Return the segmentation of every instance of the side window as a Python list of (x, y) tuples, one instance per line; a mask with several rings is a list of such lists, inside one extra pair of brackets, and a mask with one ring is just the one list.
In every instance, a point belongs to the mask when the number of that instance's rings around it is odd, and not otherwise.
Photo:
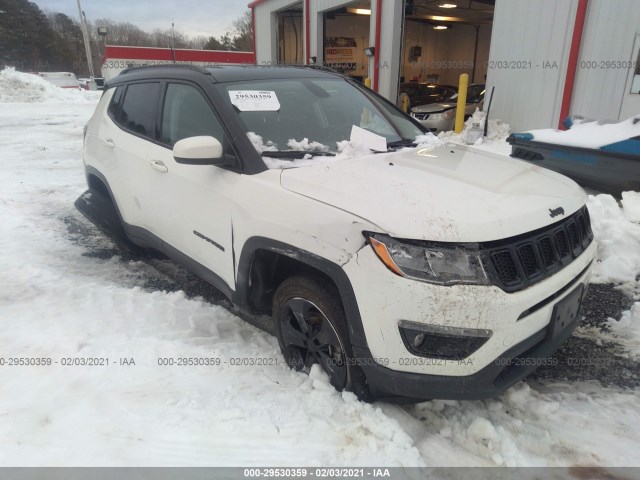
[(160, 91), (160, 83), (141, 83), (128, 85), (121, 104), (119, 117), (115, 117), (116, 122), (125, 128), (134, 132), (151, 138), (155, 138), (156, 114)]
[(169, 84), (166, 93), (162, 118), (161, 141), (172, 146), (178, 141), (185, 138), (204, 135), (216, 137), (224, 146), (224, 130), (218, 119), (201, 93), (194, 87), (182, 84)]
[(125, 87), (123, 86), (116, 87), (116, 88), (111, 100), (108, 110), (109, 115), (117, 122), (120, 123), (121, 121), (122, 112), (121, 107), (122, 99)]

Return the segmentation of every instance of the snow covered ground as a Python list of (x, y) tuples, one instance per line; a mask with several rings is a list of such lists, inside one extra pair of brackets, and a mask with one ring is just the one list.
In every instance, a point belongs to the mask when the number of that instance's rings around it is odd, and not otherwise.
[[(0, 203), (0, 466), (79, 466), (358, 465), (413, 466), (640, 465), (640, 392), (635, 388), (604, 387), (595, 382), (574, 382), (557, 378), (522, 382), (494, 400), (468, 402), (434, 401), (408, 406), (361, 403), (352, 394), (335, 392), (319, 370), (308, 376), (290, 371), (281, 361), (276, 340), (232, 314), (223, 302), (212, 302), (183, 293), (185, 271), (168, 260), (128, 258), (73, 209), (73, 201), (86, 188), (81, 163), (82, 130), (97, 101), (96, 93), (46, 91), (36, 95), (37, 83), (16, 73), (2, 73), (0, 81)], [(632, 215), (626, 215), (610, 196), (590, 197), (594, 228), (602, 246), (595, 280), (606, 284), (614, 280), (638, 300), (640, 264), (640, 225), (632, 222), (638, 203), (629, 195)], [(640, 330), (640, 303), (636, 303), (620, 320), (612, 318), (606, 340), (625, 344), (620, 354), (632, 359)], [(209, 366), (161, 366), (157, 359), (208, 358)], [(79, 358), (107, 359), (108, 365), (62, 365)], [(13, 366), (20, 358), (51, 360), (51, 365)], [(267, 365), (235, 365), (244, 359), (261, 360)], [(485, 148), (501, 148), (499, 139)], [(600, 339), (587, 340), (595, 347)]]

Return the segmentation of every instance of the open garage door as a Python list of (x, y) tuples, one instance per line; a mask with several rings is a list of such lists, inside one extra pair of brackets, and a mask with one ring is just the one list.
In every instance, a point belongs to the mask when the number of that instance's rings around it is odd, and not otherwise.
[(361, 81), (368, 76), (369, 62), (364, 50), (369, 47), (369, 38), (371, 11), (369, 1), (358, 1), (349, 3), (337, 9), (324, 12), (323, 25), (324, 65), (357, 79)]
[(411, 108), (423, 104), (441, 102), (451, 93), (451, 89), (457, 90), (460, 74), (467, 73), (471, 84), (484, 84), (486, 79), (494, 11), (495, 0), (405, 0), (405, 13), (400, 72), (400, 92), (409, 94)]
[(302, 2), (284, 10), (276, 12), (277, 30), (278, 55), (277, 60), (278, 64), (297, 65), (304, 63), (303, 24), (303, 5)]

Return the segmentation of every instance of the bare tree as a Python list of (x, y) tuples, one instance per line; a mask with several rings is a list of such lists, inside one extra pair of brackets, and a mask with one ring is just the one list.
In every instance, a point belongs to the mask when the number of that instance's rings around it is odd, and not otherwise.
[(247, 10), (242, 16), (233, 21), (233, 34), (234, 32), (233, 43), (234, 49), (242, 51), (253, 51), (253, 29), (251, 13)]
[(213, 36), (209, 38), (204, 47), (205, 49), (216, 50), (253, 51), (253, 35), (252, 20), (250, 11), (247, 11), (242, 15), (232, 22), (233, 28), (221, 36), (217, 38)]
[(98, 26), (103, 26), (108, 28), (108, 43), (112, 45), (152, 46), (152, 42), (151, 35), (138, 27), (128, 22), (116, 22), (109, 19), (99, 19), (92, 23)]
[(209, 38), (203, 35), (199, 35), (191, 38), (190, 43), (190, 47), (188, 48), (197, 49), (204, 49), (209, 39)]

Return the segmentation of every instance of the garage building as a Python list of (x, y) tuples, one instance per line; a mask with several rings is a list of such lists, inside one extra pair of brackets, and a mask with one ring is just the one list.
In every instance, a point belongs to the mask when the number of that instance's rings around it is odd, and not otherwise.
[(555, 127), (570, 113), (606, 120), (622, 120), (640, 112), (640, 11), (638, 0), (424, 0), (255, 0), (249, 4), (253, 16), (256, 60), (257, 64), (321, 64), (330, 66), (360, 80), (370, 78), (374, 89), (393, 102), (397, 102), (401, 83), (406, 82), (449, 84), (457, 85), (460, 74), (467, 73), (471, 83), (487, 83), (487, 93), (495, 86), (490, 116), (510, 123), (514, 130)]

